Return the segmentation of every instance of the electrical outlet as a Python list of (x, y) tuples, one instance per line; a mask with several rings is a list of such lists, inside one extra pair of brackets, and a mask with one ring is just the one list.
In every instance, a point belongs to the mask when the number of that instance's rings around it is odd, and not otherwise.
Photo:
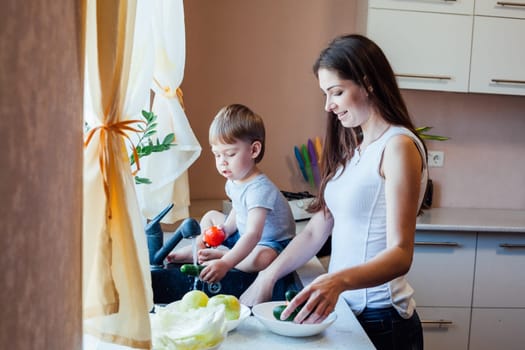
[(428, 166), (431, 167), (443, 167), (444, 161), (444, 152), (442, 151), (428, 151)]

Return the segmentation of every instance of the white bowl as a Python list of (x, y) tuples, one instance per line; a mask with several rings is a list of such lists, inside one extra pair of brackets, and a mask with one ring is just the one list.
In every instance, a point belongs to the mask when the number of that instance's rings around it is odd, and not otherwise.
[(229, 332), (233, 330), (244, 320), (251, 315), (251, 310), (246, 306), (242, 304), (241, 303), (240, 316), (237, 320), (227, 320), (226, 323), (226, 331)]
[(252, 307), (252, 311), (255, 317), (267, 328), (274, 333), (291, 337), (301, 337), (312, 336), (320, 333), (330, 326), (335, 321), (337, 317), (336, 313), (331, 313), (323, 322), (315, 324), (300, 324), (289, 321), (283, 321), (275, 319), (273, 315), (273, 309), (279, 305), (283, 305), (286, 301), (273, 301), (271, 302), (262, 303)]

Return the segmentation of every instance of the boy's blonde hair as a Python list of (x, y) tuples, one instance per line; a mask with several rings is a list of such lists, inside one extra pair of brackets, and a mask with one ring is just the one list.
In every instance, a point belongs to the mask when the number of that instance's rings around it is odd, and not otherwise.
[(256, 141), (261, 142), (261, 150), (259, 154), (255, 159), (255, 163), (259, 163), (263, 159), (265, 148), (265, 128), (262, 118), (246, 106), (239, 104), (233, 104), (222, 108), (215, 117), (212, 122), (209, 131), (209, 143), (213, 144), (218, 142), (228, 144), (232, 144), (240, 140), (251, 144)]

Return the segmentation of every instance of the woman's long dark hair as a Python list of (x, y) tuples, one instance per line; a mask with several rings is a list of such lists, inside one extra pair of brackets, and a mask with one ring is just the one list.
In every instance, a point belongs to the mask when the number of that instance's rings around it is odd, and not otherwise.
[[(361, 35), (353, 34), (336, 37), (320, 54), (313, 67), (314, 73), (318, 79), (318, 71), (322, 68), (330, 70), (336, 73), (340, 79), (350, 80), (367, 90), (369, 100), (380, 116), (390, 124), (405, 127), (419, 137), (411, 120), (406, 106), (399, 89), (392, 69), (386, 57), (380, 48), (371, 40)], [(324, 198), (324, 190), (328, 181), (334, 177), (337, 170), (340, 166), (345, 167), (362, 139), (361, 128), (344, 128), (332, 112), (328, 112), (327, 124), (321, 160), (321, 182), (318, 195), (309, 208), (310, 211), (326, 210), (326, 204)]]

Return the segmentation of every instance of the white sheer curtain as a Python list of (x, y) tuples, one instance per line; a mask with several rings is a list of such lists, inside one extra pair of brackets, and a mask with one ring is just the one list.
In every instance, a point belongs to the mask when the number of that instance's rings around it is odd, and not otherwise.
[(184, 114), (177, 93), (183, 74), (185, 50), (183, 5), (182, 0), (87, 0), (85, 12), (85, 72), (84, 116), (90, 128), (85, 141), (84, 165), (83, 248), (83, 297), (85, 349), (135, 348), (151, 349), (151, 334), (149, 315), (153, 302), (147, 245), (140, 209), (129, 160), (126, 141), (139, 123), (141, 112), (149, 103), (151, 86), (156, 92), (154, 110), (158, 117), (160, 136), (174, 131), (176, 146), (169, 151), (143, 158), (143, 175), (153, 180), (153, 185), (141, 185), (140, 198), (155, 213), (169, 203), (175, 201), (180, 213), (188, 208), (189, 194), (186, 171), (199, 155), (201, 149)]
[(154, 19), (153, 24), (155, 61), (152, 88), (155, 94), (152, 110), (158, 117), (158, 133), (163, 137), (169, 133), (174, 133), (176, 146), (167, 151), (153, 154), (142, 160), (140, 176), (151, 179), (153, 184), (136, 186), (142, 213), (145, 217), (152, 218), (170, 203), (175, 203), (174, 208), (164, 217), (163, 222), (172, 223), (189, 216), (188, 207), (190, 203), (190, 197), (187, 170), (190, 166), (199, 156), (201, 152), (201, 148), (191, 128), (183, 108), (182, 93), (179, 87), (183, 78), (185, 62), (185, 34), (184, 11), (182, 0), (168, 0), (164, 1), (154, 1)]

